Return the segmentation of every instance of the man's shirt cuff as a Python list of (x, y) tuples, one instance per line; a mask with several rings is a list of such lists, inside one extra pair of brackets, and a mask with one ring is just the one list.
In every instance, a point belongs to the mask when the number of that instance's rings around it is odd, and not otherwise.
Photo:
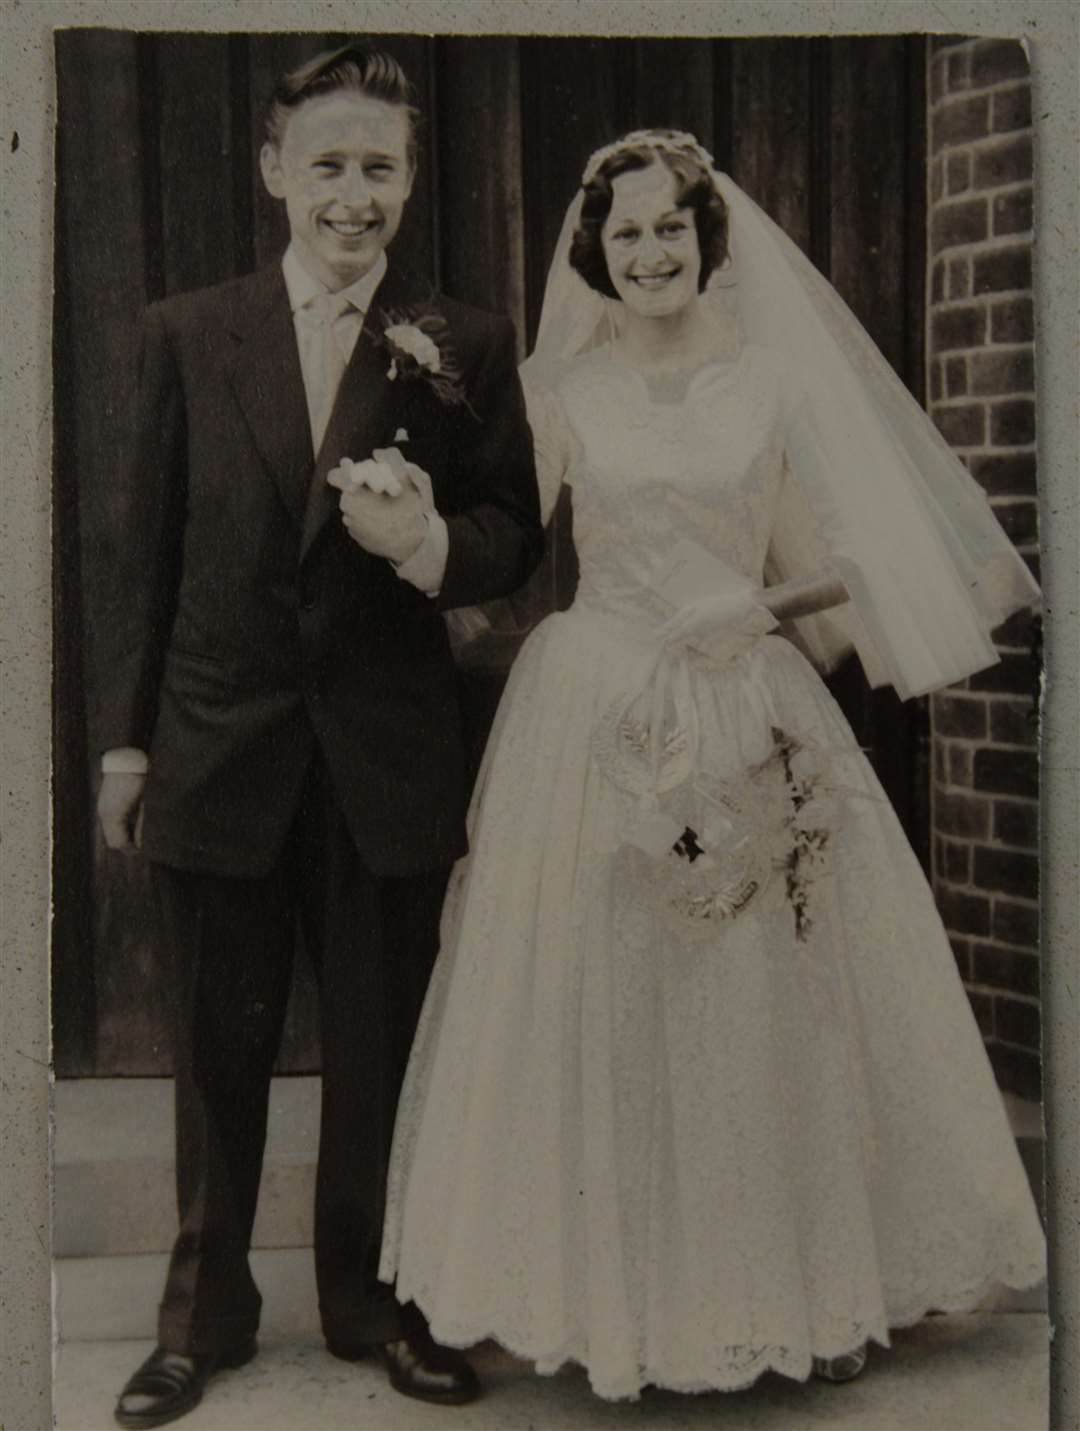
[(438, 595), (445, 573), (449, 548), (449, 537), (447, 525), (439, 513), (433, 510), (427, 513), (427, 531), (418, 548), (403, 562), (395, 567), (397, 576), (413, 585), (429, 596), (434, 597)]
[(102, 754), (101, 767), (102, 773), (147, 774), (149, 767), (148, 756), (143, 750), (131, 747), (109, 749)]

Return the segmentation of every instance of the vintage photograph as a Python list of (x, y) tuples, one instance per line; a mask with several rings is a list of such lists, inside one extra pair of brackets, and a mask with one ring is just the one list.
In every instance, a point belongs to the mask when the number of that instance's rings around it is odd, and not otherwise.
[(861, 1431), (1039, 1431), (1047, 1425), (1038, 829), (1041, 642), (1034, 335), (1032, 83), (1022, 43), (965, 34), (734, 39), (152, 31), (70, 27), (55, 32), (53, 936), (55, 1418), (60, 1431), (183, 1425), (208, 1431), (560, 1426), (857, 1427)]

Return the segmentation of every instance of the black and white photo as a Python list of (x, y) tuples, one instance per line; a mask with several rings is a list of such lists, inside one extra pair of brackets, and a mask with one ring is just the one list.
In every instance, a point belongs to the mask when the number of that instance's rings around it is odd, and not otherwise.
[(736, 1425), (739, 1405), (776, 1427), (801, 1403), (809, 1424), (961, 1427), (1046, 1425), (1039, 885), (1040, 558), (1037, 507), (1031, 78), (1018, 41), (963, 35), (679, 39), (71, 29), (56, 33), (54, 822), (52, 974), (57, 1426), (410, 1425), (419, 1399), (426, 1424), (583, 1424), (608, 1402), (629, 1402), (644, 1424)]

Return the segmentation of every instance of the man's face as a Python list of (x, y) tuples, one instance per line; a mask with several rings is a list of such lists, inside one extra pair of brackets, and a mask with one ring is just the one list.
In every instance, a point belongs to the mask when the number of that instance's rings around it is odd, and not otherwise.
[(408, 158), (409, 116), (405, 107), (352, 91), (341, 90), (305, 101), (290, 115), (279, 146), (267, 143), (261, 153), (262, 174), (269, 193), (285, 202), (294, 247), (306, 268), (333, 292), (346, 287), (368, 272), (396, 234), (413, 181), (413, 170)]

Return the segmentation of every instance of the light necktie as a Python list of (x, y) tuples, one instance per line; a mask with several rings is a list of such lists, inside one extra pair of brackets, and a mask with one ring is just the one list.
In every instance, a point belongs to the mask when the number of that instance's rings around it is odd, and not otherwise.
[(309, 406), (314, 450), (317, 455), (322, 444), (346, 365), (346, 361), (335, 327), (336, 321), (352, 306), (348, 299), (339, 294), (323, 293), (311, 299), (304, 310), (315, 330), (310, 351)]

